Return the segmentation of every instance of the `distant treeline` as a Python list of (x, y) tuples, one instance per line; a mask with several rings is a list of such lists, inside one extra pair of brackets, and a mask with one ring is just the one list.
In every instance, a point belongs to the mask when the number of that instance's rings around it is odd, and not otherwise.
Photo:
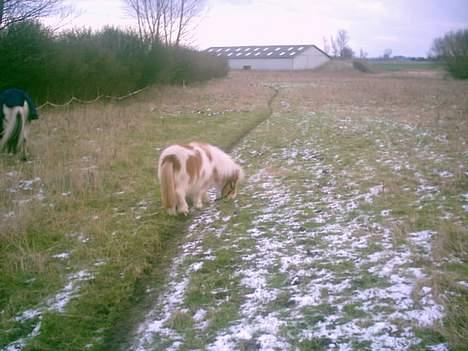
[(152, 84), (169, 84), (207, 80), (212, 78), (225, 76), (228, 69), (227, 62), (209, 55), (185, 48), (177, 47), (168, 47), (157, 44), (149, 45), (140, 40), (136, 33), (108, 27), (96, 32), (89, 29), (72, 30), (56, 35), (38, 22), (21, 22), (0, 31), (0, 90), (10, 87), (22, 88), (29, 92), (37, 103), (48, 101), (59, 103), (69, 100), (73, 96), (83, 99), (92, 99), (99, 95), (120, 96)]

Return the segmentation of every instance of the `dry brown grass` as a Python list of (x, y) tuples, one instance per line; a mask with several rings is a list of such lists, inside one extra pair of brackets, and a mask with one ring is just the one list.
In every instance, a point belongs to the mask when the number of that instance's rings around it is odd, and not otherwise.
[(182, 113), (211, 113), (231, 111), (237, 112), (242, 111), (254, 111), (260, 109), (265, 109), (269, 98), (271, 95), (271, 90), (264, 84), (264, 80), (254, 75), (244, 74), (244, 72), (232, 72), (227, 78), (212, 80), (209, 84), (203, 83), (191, 85), (184, 88), (178, 87), (155, 87), (145, 95), (151, 95), (151, 99), (144, 102), (148, 110), (155, 111), (163, 115), (174, 115)]
[(439, 126), (458, 125), (467, 129), (468, 97), (468, 83), (463, 81), (445, 80), (436, 77), (420, 75), (419, 76), (398, 74), (378, 74), (368, 75), (354, 72), (342, 73), (297, 73), (297, 78), (291, 73), (275, 77), (285, 81), (290, 80), (295, 90), (283, 89), (282, 98), (296, 106), (300, 106), (304, 111), (331, 112), (343, 117), (368, 118), (382, 117), (425, 126)]

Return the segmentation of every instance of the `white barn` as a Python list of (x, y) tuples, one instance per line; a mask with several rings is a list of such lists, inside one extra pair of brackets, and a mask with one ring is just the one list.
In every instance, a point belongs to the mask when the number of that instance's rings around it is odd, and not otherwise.
[(219, 57), (223, 57), (227, 59), (231, 69), (275, 70), (302, 70), (313, 69), (322, 65), (330, 60), (331, 57), (314, 45), (270, 45), (268, 46), (242, 46), (220, 47), (210, 47), (204, 51), (208, 53)]

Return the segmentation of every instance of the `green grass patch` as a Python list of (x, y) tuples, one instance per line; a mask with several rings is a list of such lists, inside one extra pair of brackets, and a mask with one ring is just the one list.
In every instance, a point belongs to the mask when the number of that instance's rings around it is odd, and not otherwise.
[(304, 350), (304, 351), (308, 350), (315, 351), (324, 351), (329, 349), (329, 346), (332, 342), (332, 340), (328, 338), (323, 337), (321, 338), (316, 338), (308, 340), (304, 340), (298, 343), (298, 346), (299, 350)]
[(385, 279), (369, 273), (366, 271), (361, 271), (357, 277), (352, 280), (351, 285), (351, 290), (363, 290), (371, 288), (379, 287), (380, 288), (389, 286), (389, 282)]
[(210, 318), (210, 322), (207, 331), (213, 334), (217, 331), (228, 327), (234, 321), (239, 318), (239, 303), (233, 302), (224, 302), (216, 311), (216, 312), (211, 314)]
[(432, 329), (416, 329), (415, 332), (415, 336), (421, 339), (421, 343), (411, 348), (410, 350), (427, 350), (428, 346), (440, 344), (445, 342), (444, 338), (441, 334), (436, 331)]
[(279, 288), (284, 286), (287, 282), (288, 281), (288, 277), (286, 273), (276, 272), (269, 276), (268, 286), (272, 288)]
[(304, 328), (308, 328), (312, 327), (319, 322), (325, 321), (326, 317), (331, 315), (337, 312), (337, 307), (329, 304), (321, 304), (321, 305), (305, 307), (302, 312), (304, 316), (303, 320)]
[(444, 68), (443, 63), (431, 61), (400, 61), (391, 60), (387, 61), (366, 61), (373, 70), (388, 71), (398, 71), (421, 70), (440, 70)]
[(168, 327), (179, 332), (183, 332), (187, 330), (190, 330), (193, 326), (193, 320), (191, 316), (187, 313), (185, 312), (176, 311), (171, 317), (169, 321), (168, 322)]
[(231, 293), (236, 287), (238, 279), (232, 276), (233, 270), (237, 256), (234, 252), (226, 249), (222, 249), (215, 253), (215, 259), (211, 260), (205, 261), (201, 269), (193, 274), (185, 301), (186, 305), (193, 310), (215, 304), (216, 300), (222, 300), (231, 295)]
[(350, 303), (352, 304), (347, 304), (343, 306), (344, 318), (342, 318), (346, 321), (351, 321), (355, 319), (359, 319), (363, 318), (367, 316), (367, 313), (361, 309), (359, 305), (355, 303)]
[(329, 270), (335, 273), (336, 274), (341, 274), (354, 271), (355, 269), (355, 265), (353, 261), (347, 260), (341, 260), (343, 261), (317, 263), (314, 268), (320, 269), (324, 269)]

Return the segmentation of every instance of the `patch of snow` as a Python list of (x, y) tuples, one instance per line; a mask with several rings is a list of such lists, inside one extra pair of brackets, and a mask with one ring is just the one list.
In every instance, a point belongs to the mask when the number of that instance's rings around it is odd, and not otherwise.
[(37, 337), (40, 333), (41, 325), (41, 321), (39, 321), (28, 335), (13, 342), (9, 344), (2, 349), (2, 351), (20, 351), (24, 349), (33, 338)]
[(383, 217), (389, 217), (391, 213), (391, 210), (387, 209), (383, 210), (382, 210), (380, 214)]
[(29, 191), (33, 189), (33, 185), (36, 183), (41, 182), (41, 178), (37, 177), (31, 180), (23, 180), (19, 181), (18, 186), (18, 188), (24, 191)]
[(364, 197), (365, 202), (371, 203), (374, 200), (372, 199), (381, 193), (382, 193), (384, 188), (383, 185), (380, 185), (370, 188), (368, 194), (365, 194)]
[(432, 240), (433, 236), (437, 234), (436, 232), (428, 230), (417, 232), (407, 234), (408, 235), (408, 240), (414, 244), (415, 245), (416, 245), (419, 250), (426, 254), (430, 254), (432, 245)]
[(454, 174), (448, 171), (441, 171), (436, 173), (442, 178), (449, 178), (454, 177)]
[(427, 347), (427, 350), (430, 351), (449, 351), (448, 345), (444, 343), (441, 344), (433, 345)]
[(16, 321), (22, 323), (33, 320), (38, 319), (38, 320), (35, 324), (33, 331), (27, 336), (14, 341), (5, 347), (3, 350), (14, 351), (19, 351), (26, 347), (31, 340), (40, 334), (42, 315), (46, 312), (50, 311), (54, 312), (63, 313), (66, 306), (74, 297), (76, 297), (79, 291), (81, 282), (92, 279), (94, 277), (89, 271), (83, 270), (76, 273), (69, 274), (66, 279), (67, 283), (64, 288), (55, 295), (49, 298), (37, 308), (26, 310), (14, 317)]
[(194, 315), (193, 317), (194, 321), (199, 323), (205, 320), (206, 314), (207, 316), (207, 311), (204, 309), (198, 309)]
[(95, 267), (98, 267), (106, 264), (106, 260), (102, 259), (98, 259), (94, 264)]
[(192, 264), (189, 268), (190, 271), (192, 272), (196, 272), (201, 269), (204, 263), (205, 262), (196, 262)]
[(50, 256), (53, 258), (55, 258), (65, 260), (69, 258), (71, 254), (70, 252), (64, 252), (62, 253), (57, 254)]
[(74, 232), (67, 235), (68, 236), (75, 239), (79, 240), (81, 243), (85, 243), (89, 242), (90, 238), (84, 233), (80, 232)]
[(61, 291), (47, 301), (48, 310), (59, 312), (63, 312), (65, 307), (69, 302), (69, 301), (76, 296), (80, 288), (80, 282), (92, 279), (93, 275), (87, 270), (83, 270), (76, 273), (68, 274), (67, 279), (68, 283)]

